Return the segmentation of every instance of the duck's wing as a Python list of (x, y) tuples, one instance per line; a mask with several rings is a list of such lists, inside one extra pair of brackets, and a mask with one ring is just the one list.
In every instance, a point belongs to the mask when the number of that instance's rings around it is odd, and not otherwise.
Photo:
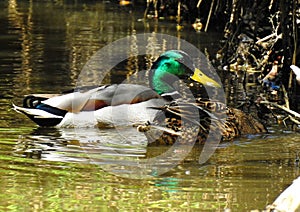
[(105, 89), (105, 85), (100, 87), (94, 88), (90, 90), (84, 92), (78, 91), (72, 92), (74, 93), (69, 93), (52, 97), (42, 101), (42, 103), (50, 106), (56, 108), (70, 112), (76, 113), (81, 111), (95, 92)]
[(100, 100), (105, 101), (107, 105), (112, 106), (114, 106), (124, 104), (133, 104), (146, 101), (152, 99), (157, 98), (161, 98), (157, 93), (148, 87), (142, 85), (132, 84), (116, 84), (106, 87), (105, 89), (99, 90), (92, 95), (91, 100), (95, 101), (99, 101)]
[(26, 108), (37, 109), (39, 105), (43, 104), (43, 105), (69, 112), (79, 112), (91, 97), (93, 93), (99, 90), (104, 89), (104, 87), (99, 87), (84, 91), (75, 91), (70, 93), (70, 92), (59, 94), (32, 94), (26, 95), (24, 99), (23, 100), (23, 107)]
[(160, 96), (150, 88), (141, 85), (127, 84), (114, 84), (93, 88), (88, 90), (84, 89), (85, 90), (79, 89), (75, 90), (71, 93), (61, 94), (32, 94), (25, 97), (23, 104), (24, 108), (37, 108), (34, 106), (41, 103), (64, 111), (75, 113), (82, 111), (94, 111), (102, 108), (108, 106), (114, 106), (124, 104), (132, 104), (141, 102), (156, 98), (160, 98)]

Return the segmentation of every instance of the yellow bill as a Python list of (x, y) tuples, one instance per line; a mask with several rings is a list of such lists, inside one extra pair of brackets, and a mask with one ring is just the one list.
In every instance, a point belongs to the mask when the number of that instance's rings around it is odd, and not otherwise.
[(217, 88), (221, 88), (221, 85), (217, 82), (203, 73), (203, 72), (196, 68), (195, 69), (193, 76), (192, 75), (191, 79), (200, 83), (206, 86), (217, 87)]

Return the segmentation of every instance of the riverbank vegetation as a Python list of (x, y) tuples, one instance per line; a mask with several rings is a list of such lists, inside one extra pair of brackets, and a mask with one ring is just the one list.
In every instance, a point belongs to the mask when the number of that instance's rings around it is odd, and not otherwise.
[[(215, 30), (223, 33), (223, 38), (220, 42), (220, 49), (216, 55), (218, 69), (222, 79), (225, 84), (244, 89), (244, 94), (239, 99), (241, 107), (249, 107), (249, 105), (255, 105), (258, 109), (258, 116), (268, 122), (271, 120), (286, 125), (290, 122), (293, 129), (299, 128), (300, 124), (300, 82), (297, 78), (297, 68), (300, 64), (299, 56), (299, 41), (298, 39), (300, 19), (300, 2), (297, 0), (281, 0), (277, 1), (269, 0), (223, 0), (176, 1), (160, 0), (162, 1), (148, 0), (147, 8), (145, 11), (145, 17), (166, 18), (176, 15), (178, 30), (184, 30), (183, 26), (191, 24), (196, 31), (200, 31)], [(250, 88), (256, 86), (258, 91), (254, 93), (250, 93)], [(152, 2), (154, 13), (148, 12)]]

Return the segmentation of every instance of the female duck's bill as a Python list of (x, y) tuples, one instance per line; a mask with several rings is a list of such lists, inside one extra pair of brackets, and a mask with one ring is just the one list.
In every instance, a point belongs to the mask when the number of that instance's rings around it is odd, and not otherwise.
[[(93, 121), (86, 122), (96, 126), (97, 121), (103, 121), (101, 116), (106, 116), (109, 108), (124, 105), (128, 106), (128, 111), (140, 111), (141, 114), (133, 113), (132, 115), (128, 114), (126, 116), (136, 122), (152, 121), (153, 113), (149, 114), (149, 107), (162, 106), (170, 100), (166, 97), (170, 93), (178, 92), (173, 85), (174, 81), (188, 78), (201, 83), (206, 86), (221, 87), (219, 83), (207, 76), (196, 68), (192, 60), (185, 52), (178, 50), (171, 50), (162, 54), (153, 64), (149, 73), (149, 80), (150, 88), (146, 88), (145, 86), (129, 84), (119, 84), (107, 85), (90, 89), (84, 92), (80, 91), (59, 95), (53, 95), (53, 97), (43, 94), (32, 94), (25, 98), (23, 107), (13, 106), (16, 111), (24, 114), (40, 126), (53, 126), (64, 127), (64, 123), (71, 123), (66, 119), (74, 116), (88, 112), (96, 113)], [(147, 111), (145, 116), (142, 111)], [(131, 110), (130, 107), (137, 107)], [(137, 115), (140, 118), (133, 118)], [(109, 123), (113, 123), (112, 118)], [(30, 103), (24, 103), (29, 100)], [(110, 119), (108, 116), (106, 120)], [(69, 126), (70, 124), (65, 124)]]

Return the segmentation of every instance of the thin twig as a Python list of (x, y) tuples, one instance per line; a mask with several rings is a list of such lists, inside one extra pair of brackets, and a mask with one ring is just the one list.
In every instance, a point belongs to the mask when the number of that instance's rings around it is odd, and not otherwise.
[(204, 31), (207, 32), (207, 30), (210, 20), (211, 16), (214, 3), (214, 0), (212, 0), (210, 9), (207, 21)]
[(282, 89), (283, 91), (284, 97), (286, 108), (290, 109), (289, 104), (290, 106), (289, 101), (289, 100), (287, 92), (284, 85), (282, 85)]
[(260, 39), (257, 41), (256, 40), (256, 44), (258, 44), (271, 38), (276, 37), (274, 36), (279, 37), (280, 36), (281, 38), (282, 34), (278, 35), (276, 31), (275, 33), (273, 33), (265, 37)]
[(203, 0), (199, 0), (197, 4), (197, 8), (199, 8), (202, 1)]
[(293, 116), (300, 119), (300, 114), (286, 107), (273, 102), (270, 102), (266, 100), (259, 102), (262, 104), (268, 104), (276, 107), (283, 110), (284, 111)]

